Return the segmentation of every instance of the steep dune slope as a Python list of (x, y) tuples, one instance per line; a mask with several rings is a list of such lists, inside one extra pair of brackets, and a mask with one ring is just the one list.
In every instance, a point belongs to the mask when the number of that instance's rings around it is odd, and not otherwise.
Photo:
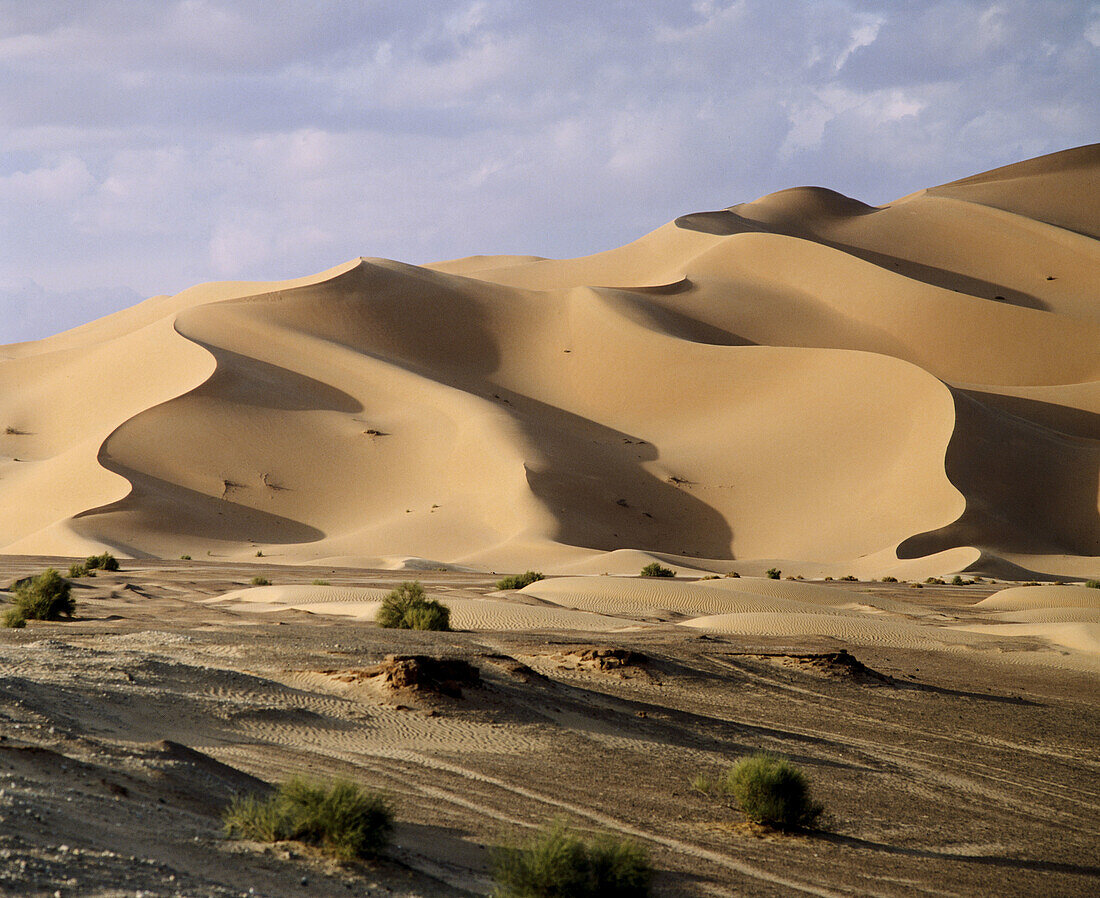
[(101, 546), (127, 554), (249, 556), (257, 550), (289, 560), (425, 558), (484, 567), (575, 566), (622, 547), (719, 568), (735, 559), (787, 559), (834, 569), (908, 570), (914, 558), (1006, 558), (1055, 573), (1085, 569), (1100, 552), (1100, 245), (1091, 235), (1100, 149), (1090, 146), (913, 195), (880, 210), (820, 188), (797, 188), (717, 212), (690, 214), (618, 250), (574, 260), (481, 256), (421, 268), (383, 260), (357, 260), (317, 276), (284, 283), (207, 285), (152, 301), (42, 342), (0, 348), (0, 551), (75, 553)]

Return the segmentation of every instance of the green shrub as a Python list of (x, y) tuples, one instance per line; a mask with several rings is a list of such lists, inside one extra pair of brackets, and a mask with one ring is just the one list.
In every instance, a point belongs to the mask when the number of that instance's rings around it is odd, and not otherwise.
[(945, 581), (941, 578), (933, 577), (928, 577), (925, 581), (926, 584), (945, 585)]
[(437, 601), (427, 598), (420, 582), (403, 582), (385, 597), (378, 612), (376, 619), (379, 626), (386, 628), (450, 631), (450, 609)]
[(714, 784), (707, 775), (701, 773), (692, 778), (691, 785), (692, 790), (708, 796), (714, 790)]
[(756, 753), (738, 760), (726, 775), (722, 788), (737, 800), (746, 816), (755, 822), (779, 829), (812, 828), (822, 812), (822, 806), (812, 801), (807, 778), (801, 771), (787, 760), (765, 753)]
[(70, 565), (68, 572), (68, 577), (73, 578), (77, 578), (86, 576), (90, 573), (87, 567), (84, 563), (74, 563)]
[(14, 587), (14, 609), (23, 619), (56, 620), (63, 616), (71, 618), (75, 609), (75, 604), (71, 596), (71, 586), (68, 581), (62, 578), (56, 569), (51, 568), (41, 574), (23, 581)]
[(960, 575), (955, 575), (950, 582), (954, 585), (967, 585), (968, 581), (964, 580)]
[(774, 568), (769, 568), (765, 573), (768, 578), (778, 580), (781, 576), (781, 570)]
[(496, 582), (495, 587), (499, 590), (515, 590), (522, 589), (534, 582), (544, 579), (544, 575), (540, 572), (528, 570), (524, 574), (508, 576), (504, 577)]
[(311, 585), (320, 586), (327, 586), (331, 585), (329, 581), (322, 579), (314, 579), (311, 583)]
[(740, 578), (740, 574), (735, 570), (731, 570), (726, 573), (724, 577), (731, 578)]
[(271, 582), (266, 578), (262, 576), (256, 576), (251, 579), (250, 583), (254, 586), (264, 586), (271, 585)]
[(255, 557), (264, 557), (264, 554), (262, 550), (257, 550), (255, 554)]
[(314, 845), (342, 861), (375, 856), (386, 846), (393, 828), (394, 814), (385, 798), (377, 794), (364, 792), (356, 784), (346, 781), (337, 781), (328, 786), (296, 778), (280, 785), (270, 797), (262, 800), (254, 796), (235, 799), (222, 815), (227, 836), (270, 842), (291, 839)]
[(1100, 580), (1089, 580), (1084, 583), (1086, 588), (1100, 589)]
[(180, 556), (181, 561), (182, 560), (191, 560), (191, 555), (187, 554), (184, 554)]
[(7, 628), (24, 628), (26, 625), (26, 618), (20, 610), (16, 607), (11, 607), (5, 610), (2, 619), (3, 626)]
[(851, 582), (858, 582), (858, 578), (856, 576), (848, 574), (840, 578), (842, 581)]
[(103, 554), (90, 556), (85, 560), (84, 565), (88, 571), (100, 569), (109, 572), (115, 572), (119, 570), (119, 564), (116, 558), (108, 552), (101, 553)]
[(664, 567), (656, 562), (652, 562), (641, 569), (640, 575), (644, 577), (651, 577), (670, 578), (675, 576), (675, 572), (671, 569)]
[(889, 575), (888, 575), (881, 578), (881, 582), (888, 583), (896, 583), (898, 582), (897, 578)]
[(648, 895), (653, 872), (647, 852), (635, 843), (606, 834), (585, 839), (558, 823), (544, 829), (524, 846), (498, 849), (494, 861), (494, 876), (498, 886), (496, 894), (500, 898), (643, 898)]

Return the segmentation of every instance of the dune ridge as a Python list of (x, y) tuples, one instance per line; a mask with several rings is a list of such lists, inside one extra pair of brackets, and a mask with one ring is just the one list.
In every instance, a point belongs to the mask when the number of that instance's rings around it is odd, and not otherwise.
[(821, 188), (796, 188), (716, 211), (688, 214), (619, 249), (573, 260), (482, 256), (419, 267), (381, 259), (358, 259), (294, 282), (208, 284), (143, 304), (43, 341), (0, 347), (0, 552), (75, 555), (103, 549), (136, 557), (195, 555), (244, 560), (258, 552), (285, 562), (418, 558), (416, 564), (589, 573), (636, 573), (639, 557), (721, 572), (742, 564), (756, 572), (777, 558), (790, 573), (877, 576), (976, 570), (1080, 577), (1100, 570), (1100, 242), (1100, 146), (1094, 144), (932, 188), (878, 208)]

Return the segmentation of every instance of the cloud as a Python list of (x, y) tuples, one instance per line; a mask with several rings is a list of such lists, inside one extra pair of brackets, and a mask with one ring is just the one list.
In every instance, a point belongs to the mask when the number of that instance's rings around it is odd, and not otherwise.
[[(220, 277), (271, 279), (315, 272), (357, 255), (382, 255), (417, 263), (485, 251), (575, 255), (615, 246), (688, 211), (725, 206), (789, 186), (817, 182), (873, 203), (1022, 158), (1094, 140), (1100, 125), (1093, 87), (1100, 79), (1100, 5), (1047, 0), (940, 0), (919, 4), (842, 0), (777, 6), (766, 0), (664, 0), (628, 5), (514, 0), (429, 0), (420, 4), (323, 0), (310, 5), (270, 0), (185, 0), (143, 5), (116, 0), (0, 2), (0, 279), (2, 283), (26, 278), (66, 295), (123, 283), (145, 296)], [(68, 326), (51, 314), (41, 326)]]

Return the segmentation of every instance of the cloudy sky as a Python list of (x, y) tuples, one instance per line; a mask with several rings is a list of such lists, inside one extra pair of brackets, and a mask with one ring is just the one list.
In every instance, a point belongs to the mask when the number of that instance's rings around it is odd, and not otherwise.
[(0, 343), (44, 336), (155, 295), (213, 279), (276, 279), (306, 275), (363, 254), (419, 263), (478, 253), (584, 254), (622, 244), (686, 212), (723, 207), (785, 187), (817, 183), (878, 205), (917, 189), (1032, 156), (1100, 140), (1100, 3), (1087, 0), (506, 0), (157, 0), (0, 0)]

